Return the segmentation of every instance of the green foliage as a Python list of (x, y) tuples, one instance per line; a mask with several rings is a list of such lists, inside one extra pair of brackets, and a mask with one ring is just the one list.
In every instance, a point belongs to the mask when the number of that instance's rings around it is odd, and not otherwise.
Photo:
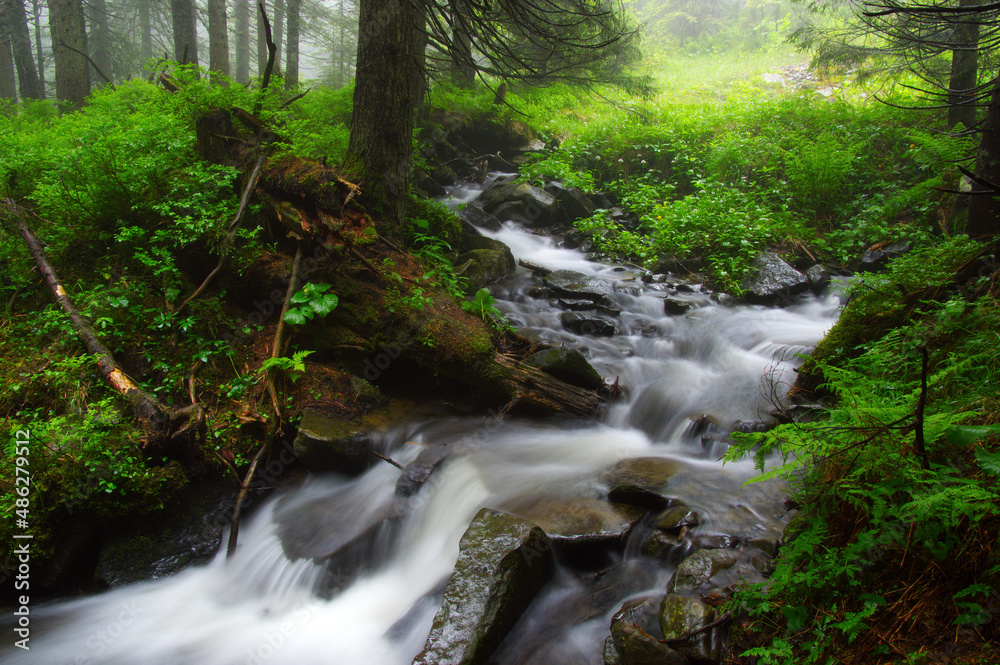
[(293, 382), (297, 381), (305, 370), (305, 358), (314, 352), (308, 350), (296, 351), (291, 358), (287, 357), (274, 357), (266, 359), (261, 365), (257, 373), (262, 376), (271, 371), (276, 370), (281, 372), (288, 376)]
[(463, 300), (461, 304), (464, 311), (478, 316), (496, 331), (513, 330), (506, 322), (506, 318), (496, 305), (494, 299), (489, 290), (485, 288), (481, 288), (476, 293), (471, 300)]
[(288, 148), (295, 156), (335, 164), (342, 162), (347, 150), (353, 102), (354, 84), (335, 89), (323, 87), (311, 90), (305, 97), (293, 103), (283, 117), (283, 134), (289, 139)]
[(339, 303), (338, 295), (326, 292), (332, 288), (330, 284), (322, 283), (307, 283), (291, 297), (290, 306), (283, 317), (285, 321), (294, 325), (303, 325), (317, 316), (321, 319), (325, 318)]

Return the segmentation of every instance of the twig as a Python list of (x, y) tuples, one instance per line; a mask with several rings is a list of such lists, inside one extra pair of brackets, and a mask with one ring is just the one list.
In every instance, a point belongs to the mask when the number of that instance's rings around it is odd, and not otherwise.
[(60, 40), (59, 45), (84, 57), (95, 70), (110, 86), (114, 91), (115, 86), (112, 81), (90, 57), (89, 55), (71, 46)]
[(268, 437), (255, 455), (244, 479), (240, 484), (240, 489), (235, 503), (231, 529), (229, 536), (227, 547), (227, 558), (232, 557), (235, 552), (238, 538), (239, 524), (242, 506), (254, 475), (261, 459), (270, 448), (270, 440), (273, 433), (269, 432)]
[(280, 108), (286, 108), (291, 104), (307, 95), (311, 89), (308, 89), (303, 92), (299, 94), (294, 96), (283, 103)]
[(375, 456), (383, 460), (400, 469), (400, 470), (404, 470), (403, 466), (394, 460), (389, 457), (382, 454), (376, 451), (372, 451)]

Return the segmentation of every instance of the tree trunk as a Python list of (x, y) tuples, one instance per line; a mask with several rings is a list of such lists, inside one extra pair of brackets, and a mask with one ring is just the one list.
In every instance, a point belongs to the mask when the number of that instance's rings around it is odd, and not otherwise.
[(417, 19), (413, 4), (407, 0), (360, 0), (359, 35), (353, 114), (348, 149), (344, 166), (347, 172), (357, 177), (363, 187), (364, 199), (374, 212), (381, 214), (387, 221), (398, 223), (402, 221), (409, 193), (413, 121), (413, 81), (417, 64), (413, 50), (415, 41), (412, 33)]
[(10, 41), (5, 34), (0, 33), (0, 99), (16, 102), (16, 96), (17, 90), (14, 66), (14, 59), (12, 54)]
[(32, 0), (34, 24), (36, 54), (37, 59), (39, 86), (39, 99), (45, 99), (45, 61), (42, 44), (41, 12), (40, 7), (40, 0)]
[(274, 10), (272, 39), (277, 48), (275, 55), (274, 66), (274, 72), (281, 72), (281, 57), (284, 42), (283, 38), (285, 9), (285, 0), (274, 0)]
[(428, 43), (428, 36), (425, 29), (426, 23), (426, 11), (421, 5), (415, 11), (415, 28), (412, 32), (413, 42), (413, 52), (416, 65), (413, 72), (413, 100), (417, 117), (424, 106), (424, 99), (427, 89), (426, 50)]
[[(88, 41), (90, 48), (90, 56), (97, 68), (108, 76), (113, 78), (112, 62), (110, 52), (111, 37), (108, 22), (108, 12), (106, 0), (88, 0), (87, 7), (87, 22), (91, 29)], [(103, 79), (95, 69), (90, 76), (99, 85), (103, 84)]]
[(150, 4), (151, 0), (139, 0), (138, 5), (140, 36), (142, 59), (142, 71), (146, 71), (148, 65), (153, 56), (152, 43), (152, 26), (150, 12)]
[[(978, 80), (978, 55), (979, 27), (975, 17), (970, 17), (970, 20), (957, 23), (950, 41), (959, 46), (952, 51), (952, 57), (948, 101), (949, 105), (948, 118), (948, 127), (952, 130), (960, 121), (967, 129), (974, 126), (976, 117), (975, 90)], [(978, 6), (982, 0), (958, 0), (959, 8)]]
[(209, 26), (210, 70), (227, 76), (230, 74), (228, 28), (226, 12), (226, 0), (208, 0)]
[(195, 8), (193, 0), (171, 0), (171, 11), (174, 46), (174, 58), (179, 62), (183, 61), (187, 64), (199, 65), (195, 13)]
[(55, 62), (56, 99), (72, 107), (78, 107), (83, 105), (90, 89), (89, 74), (89, 64), (84, 57), (62, 44), (87, 54), (87, 41), (82, 6), (80, 0), (48, 0), (49, 18)]
[[(254, 14), (256, 15), (257, 35), (257, 76), (263, 76), (268, 61), (269, 53), (266, 41), (264, 21), (260, 11), (255, 5)], [(263, 7), (265, 12), (267, 11), (267, 4), (264, 0), (260, 0), (259, 4)]]
[(235, 80), (241, 83), (245, 83), (249, 81), (250, 41), (249, 36), (249, 19), (250, 5), (248, 0), (235, 0), (234, 5), (235, 37), (235, 71), (234, 76)]
[(4, 10), (3, 14), (4, 20), (10, 31), (10, 46), (17, 75), (21, 99), (44, 99), (44, 94), (32, 54), (31, 42), (23, 0), (3, 0)]
[(299, 45), (300, 15), (299, 0), (288, 0), (286, 9), (287, 17), (286, 52), (285, 85), (286, 89), (293, 89), (298, 85), (299, 69)]
[(980, 142), (977, 157), (976, 175), (981, 179), (995, 186), (990, 187), (978, 182), (972, 182), (972, 193), (970, 197), (967, 230), (969, 237), (995, 237), (1000, 229), (1000, 192), (995, 187), (1000, 185), (1000, 75), (998, 75), (992, 92), (985, 119), (981, 127)]

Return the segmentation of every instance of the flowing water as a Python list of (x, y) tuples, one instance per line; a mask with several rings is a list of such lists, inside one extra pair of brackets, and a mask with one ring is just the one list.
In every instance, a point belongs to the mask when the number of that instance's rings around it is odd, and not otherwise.
[[(491, 414), (402, 421), (387, 438), (392, 456), (404, 464), (415, 459), (426, 442), (451, 444), (452, 454), (402, 512), (393, 512), (397, 468), (380, 464), (358, 478), (316, 477), (270, 501), (241, 530), (239, 552), (229, 561), (221, 553), (211, 564), (91, 597), (32, 608), (31, 651), (0, 647), (0, 662), (12, 664), (219, 665), (262, 663), (297, 665), (406, 665), (422, 649), (467, 525), (482, 506), (517, 512), (540, 502), (606, 497), (605, 472), (622, 458), (660, 456), (682, 461), (684, 470), (671, 481), (671, 490), (702, 516), (695, 533), (747, 537), (774, 532), (782, 512), (780, 487), (741, 484), (755, 473), (750, 463), (722, 464), (719, 459), (727, 430), (767, 420), (788, 388), (799, 353), (808, 352), (836, 319), (837, 298), (805, 297), (784, 308), (718, 305), (696, 285), (642, 282), (635, 270), (590, 261), (582, 253), (559, 247), (555, 240), (509, 225), (491, 235), (510, 245), (516, 257), (551, 268), (578, 271), (604, 286), (620, 315), (614, 318), (619, 333), (612, 337), (581, 336), (563, 329), (557, 309), (531, 289), (538, 284), (524, 268), (491, 289), (501, 309), (525, 335), (583, 350), (604, 378), (625, 388), (600, 422), (498, 419)], [(672, 569), (635, 554), (637, 535), (619, 552), (608, 551), (598, 573), (563, 564), (493, 659), (494, 663), (599, 663), (610, 617), (624, 598), (648, 588), (662, 588)], [(349, 575), (308, 558), (289, 560), (285, 552), (324, 552), (388, 515), (397, 515), (361, 575)], [(663, 292), (674, 292), (695, 306), (683, 316), (664, 315)], [(455, 190), (456, 202), (476, 195), (475, 187)]]

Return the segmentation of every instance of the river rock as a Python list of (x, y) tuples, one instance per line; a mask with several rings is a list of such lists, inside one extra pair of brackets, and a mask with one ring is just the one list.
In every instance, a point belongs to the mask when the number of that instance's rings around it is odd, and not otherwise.
[(567, 188), (560, 182), (551, 182), (545, 187), (545, 191), (556, 197), (560, 205), (565, 220), (571, 222), (592, 216), (596, 208), (593, 201), (578, 188)]
[(683, 655), (659, 641), (663, 636), (661, 631), (659, 618), (660, 598), (652, 596), (648, 596), (626, 602), (614, 616), (611, 623), (611, 635), (615, 649), (627, 665), (686, 665), (688, 661)]
[(615, 646), (613, 637), (609, 636), (605, 641), (603, 655), (603, 665), (627, 665)]
[(709, 588), (722, 589), (741, 581), (753, 583), (766, 581), (754, 563), (754, 555), (733, 549), (714, 549), (710, 550), (698, 550), (682, 561), (668, 583), (667, 591), (682, 593)]
[(536, 367), (547, 373), (568, 383), (597, 391), (604, 386), (603, 378), (590, 364), (580, 351), (563, 347), (540, 350), (525, 359), (526, 364)]
[(312, 473), (336, 472), (351, 475), (357, 475), (365, 471), (378, 461), (373, 451), (373, 442), (368, 430), (358, 421), (346, 421), (326, 416), (317, 409), (307, 408), (303, 410), (298, 432), (293, 445), (294, 453), (300, 462)]
[(577, 312), (565, 312), (560, 315), (560, 321), (565, 328), (579, 334), (583, 335), (606, 336), (610, 337), (615, 335), (617, 331), (615, 326), (612, 322), (597, 318), (586, 316)]
[(479, 199), (485, 211), (495, 213), (502, 204), (512, 202), (520, 202), (523, 206), (523, 213), (533, 227), (542, 227), (550, 225), (555, 221), (555, 215), (558, 205), (556, 198), (550, 194), (525, 182), (514, 181), (501, 184), (494, 184), (483, 192)]
[(697, 525), (701, 522), (698, 514), (687, 506), (680, 504), (676, 504), (663, 512), (655, 519), (654, 528), (663, 531), (679, 530), (683, 527), (688, 527)]
[(679, 316), (685, 314), (693, 307), (694, 303), (667, 296), (664, 301), (664, 313), (671, 316)]
[(489, 249), (475, 249), (459, 255), (455, 261), (455, 274), (466, 278), (466, 292), (474, 293), (486, 285), (501, 279), (514, 267), (513, 260), (508, 251)]
[[(664, 596), (660, 605), (659, 622), (664, 639), (676, 639), (687, 636), (715, 620), (715, 610), (698, 598), (669, 593)], [(720, 663), (722, 656), (721, 639), (714, 639), (714, 629), (696, 635), (678, 646), (677, 650), (693, 663)]]
[(684, 468), (680, 462), (671, 459), (656, 457), (631, 458), (620, 461), (606, 474), (604, 479), (610, 489), (609, 494), (610, 500), (646, 508), (663, 509), (672, 502), (673, 498), (665, 494), (669, 481)]
[(610, 295), (614, 293), (614, 285), (609, 281), (590, 277), (580, 272), (569, 270), (557, 270), (542, 278), (545, 285), (558, 296), (570, 299), (584, 299), (603, 304)]
[(502, 227), (500, 220), (494, 215), (485, 211), (480, 206), (473, 204), (468, 204), (458, 209), (458, 216), (464, 223), (469, 225), (478, 232), (478, 229), (483, 228), (492, 231), (499, 231)]
[(816, 264), (806, 270), (805, 274), (809, 280), (812, 290), (817, 293), (821, 293), (829, 284), (831, 280), (831, 273), (824, 265)]
[(484, 250), (489, 250), (502, 253), (511, 269), (515, 268), (516, 263), (513, 255), (508, 245), (500, 241), (477, 233), (476, 235), (468, 234), (464, 235), (461, 240), (461, 246), (465, 251)]
[(442, 605), (436, 615), (423, 651), (414, 660), (412, 665), (484, 665), (537, 593), (552, 575), (554, 567), (550, 541), (540, 527), (520, 518), (485, 508), (478, 513), (461, 539), (458, 561), (445, 589)]
[(877, 245), (864, 252), (859, 259), (855, 262), (854, 269), (859, 272), (876, 272), (885, 268), (891, 260), (909, 251), (912, 247), (912, 243), (903, 241), (885, 245)]
[(777, 305), (810, 288), (810, 279), (772, 252), (764, 252), (757, 257), (754, 263), (754, 268), (742, 284), (745, 301), (752, 303), (770, 305)]
[(415, 460), (406, 466), (395, 484), (395, 495), (402, 497), (408, 497), (417, 493), (422, 487), (433, 472), (443, 464), (450, 452), (449, 445), (440, 443), (425, 444)]
[(542, 499), (529, 507), (516, 511), (519, 515), (541, 527), (552, 541), (578, 549), (592, 545), (609, 545), (622, 543), (631, 528), (643, 515), (645, 511), (639, 508), (622, 504), (615, 504), (599, 499), (584, 497)]

